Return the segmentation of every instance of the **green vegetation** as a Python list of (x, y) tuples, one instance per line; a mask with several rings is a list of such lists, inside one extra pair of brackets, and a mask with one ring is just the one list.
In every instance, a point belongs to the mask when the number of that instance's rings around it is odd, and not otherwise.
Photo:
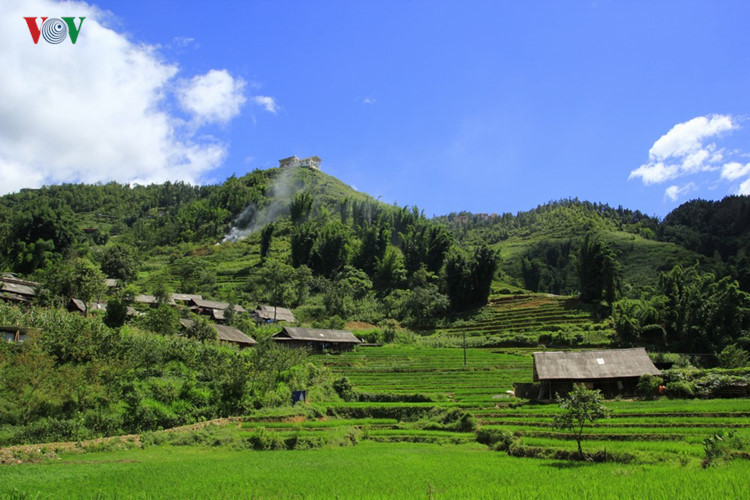
[[(334, 356), (315, 356), (310, 359), (361, 383), (349, 385), (350, 397), (336, 402), (334, 396), (317, 396), (313, 404), (255, 410), (241, 422), (178, 432), (145, 432), (138, 443), (125, 441), (74, 444), (67, 450), (49, 447), (39, 453), (61, 457), (54, 463), (29, 451), (16, 453), (25, 464), (0, 468), (0, 494), (12, 495), (14, 491), (51, 498), (74, 496), (83, 491), (104, 497), (187, 496), (235, 497), (250, 491), (257, 496), (323, 498), (334, 496), (358, 498), (447, 496), (476, 497), (585, 496), (596, 490), (597, 497), (662, 496), (741, 498), (748, 496), (746, 455), (750, 438), (750, 399), (623, 401), (604, 402), (612, 417), (586, 425), (587, 456), (597, 463), (568, 461), (577, 456), (576, 434), (557, 431), (556, 421), (565, 411), (555, 405), (530, 405), (504, 395), (503, 388), (510, 380), (530, 377), (530, 353), (524, 350), (468, 349), (465, 368), (462, 350), (409, 347), (382, 347)], [(422, 402), (409, 402), (415, 395), (404, 387), (421, 379)], [(401, 395), (401, 400), (387, 401), (387, 395)]]
[(67, 455), (53, 466), (25, 465), (0, 469), (0, 494), (12, 495), (15, 490), (32, 497), (38, 492), (42, 498), (67, 498), (80, 496), (83, 488), (93, 496), (139, 498), (237, 498), (247, 495), (266, 498), (484, 498), (526, 498), (530, 497), (583, 498), (595, 494), (597, 498), (620, 498), (634, 496), (640, 498), (746, 498), (750, 492), (746, 479), (750, 469), (750, 461), (736, 461), (725, 467), (702, 469), (698, 466), (673, 467), (669, 465), (583, 464), (572, 466), (553, 460), (520, 460), (501, 453), (494, 453), (477, 444), (443, 445), (365, 442), (351, 448), (328, 448), (305, 451), (269, 451), (249, 452), (221, 447), (165, 447), (119, 452), (102, 452), (84, 455)]
[(603, 403), (604, 399), (598, 390), (588, 390), (581, 384), (577, 384), (571, 392), (566, 397), (557, 396), (557, 401), (562, 412), (556, 416), (554, 422), (556, 427), (563, 430), (569, 430), (573, 432), (577, 443), (579, 457), (583, 459), (585, 457), (581, 444), (583, 437), (583, 431), (586, 425), (608, 416), (609, 412)]
[[(30, 339), (22, 345), (0, 344), (0, 446), (70, 440), (58, 450), (20, 447), (1, 451), (0, 460), (24, 462), (17, 468), (0, 467), (0, 496), (77, 496), (83, 488), (101, 496), (236, 496), (393, 497), (592, 495), (663, 497), (709, 491), (721, 497), (747, 497), (749, 399), (706, 399), (747, 396), (750, 316), (747, 197), (732, 197), (717, 203), (690, 202), (662, 221), (628, 210), (573, 200), (553, 202), (516, 215), (457, 214), (429, 220), (417, 207), (387, 206), (319, 171), (270, 169), (230, 178), (221, 185), (196, 187), (178, 183), (147, 186), (53, 186), (0, 197), (0, 268), (43, 282), (35, 302), (24, 309), (0, 304), (0, 325), (31, 327)], [(643, 377), (638, 385), (641, 400), (601, 402), (587, 394), (591, 412), (573, 413), (586, 406), (563, 401), (563, 407), (531, 404), (510, 392), (514, 382), (531, 382), (533, 349), (646, 345), (659, 360), (676, 363), (660, 377)], [(194, 293), (251, 309), (260, 303), (293, 308), (299, 325), (351, 329), (368, 343), (385, 344), (339, 355), (313, 355), (276, 346), (269, 338), (279, 326), (258, 324), (229, 308), (225, 320), (259, 340), (258, 346), (243, 351), (217, 343), (215, 329), (186, 310), (168, 306), (169, 292)], [(57, 310), (71, 298), (108, 301), (107, 311), (79, 315)], [(127, 316), (138, 293), (154, 294), (157, 304)], [(120, 280), (121, 288), (111, 293), (102, 286), (104, 276)], [(307, 403), (290, 406), (292, 391), (307, 391)], [(194, 320), (181, 337), (176, 335), (180, 319)], [(126, 433), (139, 433), (127, 439), (85, 440)], [(593, 464), (570, 461), (582, 457), (582, 439)], [(57, 453), (60, 465), (47, 466)]]
[(174, 427), (204, 420), (247, 413), (251, 408), (287, 405), (296, 384), (304, 383), (312, 393), (333, 395), (330, 378), (314, 366), (303, 364), (306, 352), (281, 348), (267, 341), (250, 350), (240, 351), (235, 347), (221, 345), (206, 338), (204, 325), (198, 322), (190, 335), (201, 337), (202, 342), (170, 335), (165, 336), (129, 327), (118, 330), (109, 329), (97, 318), (89, 318), (55, 309), (31, 309), (25, 312), (0, 303), (0, 324), (32, 326), (35, 330), (23, 345), (0, 344), (0, 438), (0, 445), (82, 439)]

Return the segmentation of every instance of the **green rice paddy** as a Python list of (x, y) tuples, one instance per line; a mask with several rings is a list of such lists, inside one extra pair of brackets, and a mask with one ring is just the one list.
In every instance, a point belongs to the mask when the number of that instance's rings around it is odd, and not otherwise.
[(415, 347), (365, 348), (337, 356), (314, 356), (314, 362), (327, 366), (338, 375), (347, 376), (358, 391), (373, 394), (422, 395), (432, 402), (309, 402), (317, 411), (267, 412), (245, 418), (235, 432), (242, 444), (252, 435), (272, 433), (280, 438), (318, 436), (355, 429), (360, 440), (355, 446), (286, 451), (252, 451), (244, 447), (192, 445), (184, 446), (163, 445), (122, 451), (61, 454), (62, 460), (0, 467), (0, 498), (223, 498), (708, 498), (750, 498), (750, 460), (738, 458), (724, 466), (702, 469), (703, 440), (712, 434), (730, 429), (750, 443), (750, 399), (704, 400), (609, 401), (612, 416), (585, 429), (584, 451), (605, 451), (621, 461), (612, 463), (591, 463), (510, 456), (476, 442), (476, 434), (424, 425), (435, 412), (457, 409), (472, 414), (481, 430), (498, 430), (511, 433), (519, 446), (551, 452), (573, 452), (577, 447), (572, 435), (554, 428), (553, 417), (559, 411), (556, 405), (524, 404), (504, 393), (515, 382), (531, 381), (530, 349), (467, 349), (465, 366), (463, 349)]

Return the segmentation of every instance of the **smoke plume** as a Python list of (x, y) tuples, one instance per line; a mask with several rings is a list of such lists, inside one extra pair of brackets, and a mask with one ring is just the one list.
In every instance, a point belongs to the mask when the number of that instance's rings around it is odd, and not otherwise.
[(287, 167), (282, 169), (280, 174), (275, 180), (269, 190), (271, 202), (262, 207), (252, 203), (245, 208), (236, 218), (229, 232), (224, 238), (224, 242), (233, 242), (241, 240), (258, 231), (268, 224), (277, 220), (283, 216), (289, 214), (289, 206), (292, 196), (297, 192), (297, 187), (294, 181), (295, 173), (300, 167)]

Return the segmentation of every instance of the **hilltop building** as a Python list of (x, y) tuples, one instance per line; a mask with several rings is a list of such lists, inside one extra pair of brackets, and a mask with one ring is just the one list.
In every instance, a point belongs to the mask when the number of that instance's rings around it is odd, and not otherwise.
[(279, 160), (279, 168), (288, 168), (301, 167), (308, 168), (314, 170), (320, 170), (320, 166), (322, 159), (316, 156), (312, 156), (307, 158), (300, 159), (296, 155), (291, 157)]

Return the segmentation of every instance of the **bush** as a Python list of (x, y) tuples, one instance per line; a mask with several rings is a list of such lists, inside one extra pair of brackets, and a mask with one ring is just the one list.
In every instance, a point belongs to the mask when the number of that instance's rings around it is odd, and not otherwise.
[(718, 356), (719, 363), (722, 368), (739, 368), (747, 366), (750, 362), (750, 358), (749, 353), (735, 344), (731, 344), (724, 348)]
[(479, 430), (477, 433), (477, 441), (488, 446), (495, 451), (509, 451), (511, 447), (518, 442), (518, 438), (509, 431), (494, 429), (487, 430)]
[(686, 399), (693, 398), (695, 393), (695, 389), (693, 385), (686, 381), (677, 381), (666, 384), (665, 394), (670, 398), (679, 398)]
[(723, 431), (710, 436), (704, 440), (704, 445), (705, 457), (701, 464), (704, 468), (721, 465), (727, 463), (732, 457), (732, 448), (738, 447), (742, 447), (741, 440), (736, 436), (736, 431), (732, 430), (727, 433)]
[(659, 387), (663, 385), (663, 378), (647, 374), (643, 374), (639, 379), (636, 389), (638, 395), (646, 399), (652, 399), (659, 395)]

